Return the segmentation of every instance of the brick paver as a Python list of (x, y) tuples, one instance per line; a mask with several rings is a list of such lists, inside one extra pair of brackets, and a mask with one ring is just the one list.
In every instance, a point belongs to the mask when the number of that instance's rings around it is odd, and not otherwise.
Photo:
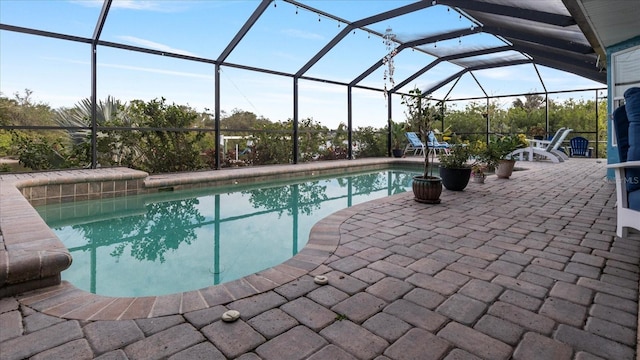
[[(263, 359), (267, 360), (290, 359), (294, 360), (298, 359), (302, 359), (320, 350), (328, 342), (323, 338), (311, 330), (303, 326), (298, 326), (275, 338), (261, 345), (256, 349), (256, 353)], [(235, 341), (231, 337), (230, 342)], [(228, 355), (230, 358), (235, 356)]]
[(204, 340), (204, 336), (189, 324), (181, 324), (158, 333), (139, 341), (125, 347), (124, 350), (129, 358), (161, 359), (167, 357), (185, 349)]
[(262, 335), (242, 320), (231, 323), (226, 323), (219, 321), (207, 326), (202, 329), (202, 333), (227, 357), (234, 358), (253, 349), (267, 340)]
[(465, 326), (455, 322), (451, 322), (444, 328), (438, 332), (438, 336), (473, 354), (482, 358), (493, 359), (508, 359), (512, 352), (511, 346), (471, 328)]
[[(640, 235), (633, 231), (626, 240), (615, 237), (615, 196), (613, 183), (604, 181), (605, 164), (589, 159), (572, 159), (561, 164), (519, 162), (527, 171), (517, 171), (509, 181), (489, 177), (484, 185), (471, 183), (464, 192), (443, 191), (441, 205), (418, 204), (409, 192), (366, 203), (335, 213), (316, 224), (317, 241), (340, 238), (340, 244), (319, 266), (307, 262), (319, 248), (285, 265), (262, 271), (258, 277), (230, 286), (218, 286), (178, 295), (94, 302), (92, 307), (77, 308), (84, 295), (64, 287), (0, 299), (0, 359), (98, 358), (103, 360), (148, 358), (189, 359), (345, 359), (577, 359), (636, 359), (638, 312), (638, 281), (640, 277)], [(221, 322), (221, 314), (230, 309), (240, 310), (241, 319), (232, 323)], [(313, 275), (328, 275), (329, 285), (314, 284)], [(81, 321), (59, 317), (66, 314), (77, 316)], [(96, 320), (113, 316), (120, 319)]]
[(370, 294), (365, 292), (361, 292), (350, 297), (332, 307), (331, 310), (340, 315), (340, 316), (344, 316), (350, 320), (357, 323), (362, 323), (370, 317), (379, 312), (388, 304), (383, 300)]
[(535, 333), (530, 332), (525, 334), (517, 349), (515, 350), (513, 358), (516, 360), (541, 359), (568, 360), (572, 359), (572, 350), (570, 346)]
[(335, 322), (320, 332), (323, 337), (352, 354), (359, 359), (372, 359), (385, 350), (389, 345), (387, 341), (362, 327), (348, 320), (340, 320)]
[(121, 321), (99, 321), (91, 323), (85, 326), (83, 330), (86, 338), (89, 342), (97, 354), (100, 354), (123, 347), (137, 341), (144, 339), (144, 334), (133, 320), (125, 320)]

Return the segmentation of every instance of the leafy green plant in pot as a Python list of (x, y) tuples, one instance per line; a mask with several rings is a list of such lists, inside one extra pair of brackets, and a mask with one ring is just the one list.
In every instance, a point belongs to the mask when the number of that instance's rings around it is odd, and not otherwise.
[(483, 160), (483, 154), (486, 150), (487, 144), (481, 140), (477, 140), (469, 145), (472, 149), (474, 161), (472, 163), (471, 178), (473, 182), (480, 183), (484, 183), (486, 176), (486, 172), (490, 170), (493, 171), (494, 167)]
[(533, 137), (535, 139), (540, 140), (544, 139), (546, 132), (545, 128), (539, 125), (535, 125), (537, 126), (532, 126), (529, 130), (529, 135)]
[(470, 160), (474, 154), (473, 147), (468, 144), (456, 144), (451, 147), (447, 153), (443, 153), (438, 156), (439, 160), (439, 172), (444, 187), (449, 190), (456, 191), (462, 191), (467, 186), (470, 179), (473, 164)]
[(440, 203), (440, 197), (442, 190), (442, 180), (439, 176), (434, 176), (430, 164), (430, 153), (427, 140), (427, 134), (431, 131), (433, 122), (442, 118), (443, 114), (442, 109), (430, 104), (431, 98), (422, 94), (418, 88), (409, 91), (408, 95), (403, 95), (401, 104), (406, 105), (405, 114), (408, 122), (413, 130), (418, 130), (425, 145), (424, 154), (424, 170), (422, 175), (413, 177), (412, 188), (415, 200), (422, 203), (436, 204)]
[(524, 134), (517, 134), (519, 135), (501, 136), (497, 137), (487, 145), (485, 150), (478, 157), (489, 167), (495, 167), (495, 171), (498, 178), (508, 179), (512, 174), (516, 160), (512, 158), (510, 154), (515, 150), (527, 146), (528, 143)]
[(393, 156), (397, 158), (402, 157), (404, 153), (404, 148), (403, 150), (405, 140), (406, 124), (404, 123), (397, 123), (390, 120), (391, 128), (392, 150)]
[(474, 182), (479, 183), (484, 183), (484, 182), (486, 178), (485, 169), (486, 171), (485, 165), (481, 164), (476, 164), (472, 167), (471, 174), (471, 178), (472, 178)]

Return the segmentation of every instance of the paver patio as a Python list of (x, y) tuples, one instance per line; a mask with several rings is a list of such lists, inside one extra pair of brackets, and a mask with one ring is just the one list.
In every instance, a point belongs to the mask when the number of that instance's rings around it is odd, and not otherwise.
[[(59, 359), (63, 358), (136, 359), (390, 359), (636, 359), (637, 338), (640, 234), (634, 232), (625, 240), (615, 236), (615, 186), (605, 179), (605, 162), (592, 159), (572, 159), (562, 164), (518, 162), (526, 171), (516, 171), (509, 181), (490, 176), (485, 184), (470, 183), (464, 192), (443, 191), (440, 205), (426, 205), (413, 201), (411, 192), (400, 194), (345, 209), (319, 222), (312, 231), (339, 236), (339, 246), (316, 268), (290, 274), (295, 279), (248, 297), (227, 293), (228, 300), (209, 306), (204, 291), (176, 297), (177, 311), (166, 311), (167, 316), (94, 321), (81, 318), (82, 308), (75, 310), (75, 319), (53, 316), (62, 304), (74, 308), (73, 286), (66, 284), (0, 299), (0, 359)], [(130, 299), (112, 299), (102, 304), (92, 304), (103, 309), (128, 308), (136, 303)], [(228, 309), (240, 310), (240, 320), (225, 324), (219, 317)], [(313, 275), (328, 275), (329, 285), (315, 285)], [(199, 300), (204, 306), (192, 312), (189, 306)], [(47, 308), (47, 300), (56, 307)], [(153, 306), (170, 306), (156, 302)]]

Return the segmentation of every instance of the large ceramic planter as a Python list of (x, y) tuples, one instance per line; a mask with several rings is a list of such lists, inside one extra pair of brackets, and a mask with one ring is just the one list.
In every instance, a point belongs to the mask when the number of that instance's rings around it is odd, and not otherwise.
[(392, 153), (393, 157), (397, 158), (401, 158), (404, 154), (404, 150), (402, 149), (392, 149)]
[(447, 168), (439, 167), (439, 174), (442, 179), (442, 183), (445, 188), (452, 191), (461, 191), (465, 189), (469, 182), (472, 169), (470, 168)]
[(442, 179), (439, 177), (432, 176), (425, 178), (422, 176), (413, 176), (412, 188), (414, 195), (414, 200), (418, 202), (430, 204), (436, 204), (440, 203), (440, 197), (442, 190)]
[(513, 171), (515, 164), (516, 160), (500, 160), (499, 164), (498, 165), (495, 170), (495, 172), (498, 178), (507, 179), (510, 177)]

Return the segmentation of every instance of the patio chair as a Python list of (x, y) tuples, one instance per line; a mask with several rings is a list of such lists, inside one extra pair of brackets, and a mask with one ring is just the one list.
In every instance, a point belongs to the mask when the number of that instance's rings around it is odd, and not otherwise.
[(433, 131), (428, 132), (428, 142), (429, 152), (432, 153), (437, 153), (444, 152), (448, 154), (451, 148), (451, 145), (446, 142), (439, 142), (436, 137)]
[(589, 147), (589, 143), (588, 139), (578, 136), (570, 139), (570, 157), (591, 157), (591, 150)]
[(565, 152), (563, 147), (562, 146), (562, 145), (566, 138), (573, 129), (565, 129), (558, 139), (558, 140), (552, 147), (549, 151), (559, 157), (563, 160), (567, 160), (569, 159), (569, 155)]
[(636, 87), (627, 90), (624, 94), (626, 104), (619, 107), (613, 112), (614, 128), (616, 134), (618, 153), (620, 162), (616, 164), (611, 164), (606, 167), (614, 170), (615, 178), (617, 202), (617, 225), (616, 234), (620, 237), (627, 237), (629, 227), (640, 231), (640, 113), (640, 88)]
[[(534, 161), (534, 159), (547, 159), (554, 163), (564, 162), (568, 157), (567, 155), (558, 149), (566, 137), (573, 129), (560, 128), (556, 133), (552, 139), (544, 148), (536, 145), (547, 143), (536, 140), (534, 145), (530, 140), (530, 146), (528, 147), (518, 149), (510, 153), (511, 158), (518, 158), (522, 160)], [(525, 158), (525, 153), (528, 156)]]
[(420, 154), (424, 154), (425, 145), (420, 139), (418, 135), (414, 132), (406, 132), (405, 135), (408, 141), (408, 143), (405, 148), (404, 151), (405, 156), (408, 152), (413, 151), (414, 156), (415, 155)]

